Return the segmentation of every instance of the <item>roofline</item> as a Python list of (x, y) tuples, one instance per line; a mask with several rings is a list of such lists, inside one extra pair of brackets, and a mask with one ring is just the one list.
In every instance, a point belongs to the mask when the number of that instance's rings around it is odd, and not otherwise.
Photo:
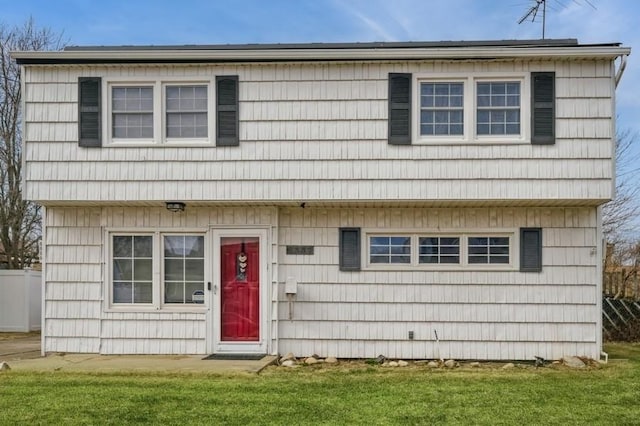
[(362, 49), (391, 48), (416, 48), (490, 46), (539, 46), (578, 45), (577, 39), (529, 39), (524, 40), (446, 41), (411, 41), (389, 42), (374, 42), (300, 43), (277, 43), (227, 44), (195, 45), (138, 45), (104, 46), (67, 46), (63, 49), (67, 51), (120, 50), (276, 50), (299, 49), (345, 49), (349, 48)]
[(253, 45), (187, 46), (141, 46), (73, 47), (60, 51), (17, 51), (10, 54), (20, 64), (93, 64), (116, 63), (187, 63), (246, 62), (337, 61), (384, 60), (448, 60), (526, 58), (596, 58), (611, 59), (630, 54), (630, 48), (622, 47), (619, 43), (584, 45), (580, 45), (572, 39), (564, 40), (503, 41), (487, 42), (414, 42), (327, 44)]

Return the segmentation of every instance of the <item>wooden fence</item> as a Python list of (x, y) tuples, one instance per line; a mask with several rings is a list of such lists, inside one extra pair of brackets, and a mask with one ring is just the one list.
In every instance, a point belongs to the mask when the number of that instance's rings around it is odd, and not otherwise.
[(636, 270), (621, 270), (619, 271), (605, 272), (603, 286), (603, 296), (610, 297), (616, 299), (633, 299), (639, 302), (640, 298), (640, 273)]

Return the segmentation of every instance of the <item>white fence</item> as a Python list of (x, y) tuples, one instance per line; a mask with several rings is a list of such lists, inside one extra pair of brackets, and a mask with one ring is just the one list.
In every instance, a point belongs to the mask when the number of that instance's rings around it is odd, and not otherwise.
[(38, 271), (24, 270), (0, 270), (0, 332), (26, 332), (41, 329), (41, 296), (42, 282), (41, 280), (42, 272)]

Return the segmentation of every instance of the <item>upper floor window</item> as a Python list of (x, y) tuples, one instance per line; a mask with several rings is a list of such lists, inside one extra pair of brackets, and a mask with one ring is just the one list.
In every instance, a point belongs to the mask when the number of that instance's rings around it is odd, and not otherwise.
[(124, 87), (114, 86), (112, 89), (112, 134), (113, 138), (135, 139), (142, 138), (153, 138), (153, 87), (147, 86)]
[(142, 83), (125, 82), (121, 83), (111, 82), (108, 86), (109, 100), (108, 104), (110, 109), (107, 115), (110, 130), (109, 138), (112, 143), (140, 143), (193, 142), (197, 143), (208, 142), (210, 135), (215, 132), (209, 129), (212, 125), (211, 114), (212, 106), (209, 91), (210, 85), (204, 83), (151, 81)]
[(207, 86), (203, 85), (196, 86), (166, 86), (166, 134), (168, 138), (206, 138), (208, 134), (208, 115)]
[(420, 135), (463, 135), (464, 113), (464, 95), (463, 91), (464, 87), (463, 83), (459, 82), (427, 82), (421, 84), (420, 91)]
[(476, 123), (478, 135), (520, 135), (520, 82), (479, 82), (477, 85), (477, 116)]
[(435, 141), (464, 142), (507, 141), (526, 141), (530, 132), (528, 126), (523, 126), (524, 118), (529, 112), (529, 102), (523, 102), (529, 96), (526, 82), (529, 77), (525, 75), (492, 78), (481, 74), (464, 76), (454, 76), (450, 79), (430, 78), (417, 78), (418, 94), (416, 104), (418, 111), (414, 132), (418, 140), (427, 143)]

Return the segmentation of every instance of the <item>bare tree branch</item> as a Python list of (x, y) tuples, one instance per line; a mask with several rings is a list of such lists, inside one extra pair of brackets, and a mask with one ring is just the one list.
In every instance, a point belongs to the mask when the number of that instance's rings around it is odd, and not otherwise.
[(12, 269), (21, 269), (38, 259), (38, 251), (41, 229), (40, 206), (23, 199), (22, 192), (22, 137), (20, 125), (22, 120), (21, 99), (20, 67), (10, 58), (10, 52), (17, 50), (25, 51), (36, 50), (59, 50), (62, 45), (62, 34), (54, 33), (50, 28), (38, 28), (31, 17), (21, 26), (10, 27), (0, 24), (0, 265)]
[(638, 268), (638, 257), (640, 253), (640, 230), (637, 229), (640, 212), (640, 184), (640, 169), (638, 165), (640, 158), (640, 150), (636, 147), (639, 143), (638, 135), (625, 131), (617, 133), (616, 142), (616, 198), (603, 206), (603, 230), (608, 246), (605, 262), (605, 269), (614, 267), (631, 266)]

